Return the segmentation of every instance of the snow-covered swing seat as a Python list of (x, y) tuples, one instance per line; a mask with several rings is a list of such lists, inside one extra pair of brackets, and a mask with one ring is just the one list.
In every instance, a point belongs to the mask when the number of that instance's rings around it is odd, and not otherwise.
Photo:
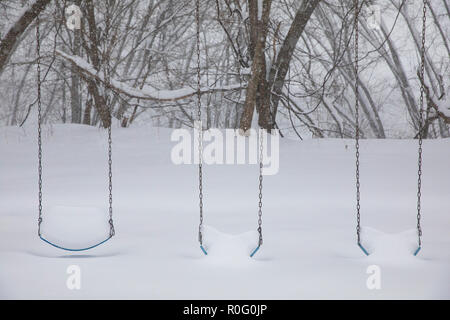
[[(203, 226), (203, 167), (202, 151), (203, 129), (201, 125), (202, 117), (202, 111), (200, 89), (201, 78), (200, 61), (200, 7), (199, 0), (196, 0), (196, 11), (195, 15), (196, 21), (196, 42), (197, 64), (196, 68), (197, 78), (197, 105), (198, 109), (197, 113), (199, 126), (198, 130), (199, 136), (198, 135), (199, 175), (199, 200), (200, 220), (198, 232), (198, 239), (200, 248), (204, 255), (208, 256), (208, 249), (217, 250), (214, 254), (222, 254), (234, 256), (235, 252), (247, 252), (251, 258), (257, 253), (263, 243), (262, 230), (262, 187), (263, 177), (262, 173), (263, 165), (263, 146), (261, 129), (258, 130), (259, 138), (259, 181), (258, 216), (258, 227), (256, 232), (247, 232), (241, 235), (230, 235), (222, 233), (211, 227), (207, 226)], [(248, 251), (246, 245), (248, 238), (257, 240), (257, 246)], [(205, 235), (210, 241), (213, 237), (215, 241), (209, 249), (204, 242)]]
[[(371, 254), (369, 252), (361, 242), (360, 204), (360, 158), (359, 141), (360, 137), (359, 114), (359, 82), (358, 63), (359, 59), (358, 54), (359, 24), (360, 0), (354, 0), (355, 13), (354, 26), (354, 50), (355, 55), (354, 59), (355, 77), (355, 125), (356, 129), (355, 136), (356, 174), (356, 195), (357, 245), (367, 257)], [(417, 212), (416, 216), (417, 220), (416, 228), (417, 240), (417, 247), (412, 253), (415, 257), (422, 248), (421, 206), (422, 163), (422, 140), (424, 124), (423, 114), (424, 94), (424, 81), (421, 81), (419, 108), (419, 125), (417, 137), (418, 139), (418, 173), (417, 196)], [(419, 73), (419, 78), (424, 79), (425, 59), (425, 47), (426, 25), (426, 15), (427, 1), (423, 0), (421, 46), (421, 57)], [(360, 4), (364, 5), (364, 1)]]
[(68, 251), (83, 251), (95, 248), (104, 243), (113, 237), (115, 233), (112, 217), (112, 154), (111, 121), (108, 130), (108, 167), (109, 171), (108, 180), (109, 204), (109, 212), (99, 208), (91, 207), (76, 207), (60, 206), (54, 207), (48, 210), (45, 207), (45, 215), (43, 214), (42, 189), (42, 147), (41, 126), (42, 122), (41, 115), (41, 78), (39, 22), (39, 16), (37, 16), (36, 30), (37, 48), (37, 85), (38, 123), (38, 165), (39, 201), (38, 236), (44, 242), (56, 248)]

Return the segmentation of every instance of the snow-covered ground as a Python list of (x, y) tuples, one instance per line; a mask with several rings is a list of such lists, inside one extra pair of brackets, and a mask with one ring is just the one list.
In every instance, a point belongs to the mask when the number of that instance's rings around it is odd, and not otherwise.
[[(37, 238), (37, 152), (35, 127), (22, 128), (0, 128), (0, 298), (58, 298), (69, 299), (92, 298), (199, 299), (301, 299), (329, 298), (384, 299), (450, 298), (450, 140), (424, 141), (423, 212), (423, 248), (417, 257), (411, 256), (415, 246), (417, 167), (417, 141), (403, 140), (374, 140), (362, 142), (362, 208), (363, 242), (372, 254), (367, 258), (355, 244), (355, 218), (354, 153), (353, 142), (348, 140), (310, 140), (302, 142), (284, 139), (280, 143), (280, 172), (264, 178), (264, 244), (253, 260), (246, 256), (256, 243), (257, 203), (257, 165), (205, 166), (205, 225), (205, 241), (210, 249), (210, 256), (203, 256), (197, 242), (198, 211), (197, 170), (195, 165), (173, 165), (170, 159), (171, 143), (169, 130), (145, 127), (114, 129), (114, 216), (116, 236), (102, 246), (84, 253), (68, 253), (49, 246)], [(57, 125), (44, 128), (44, 213), (54, 206), (83, 206), (107, 208), (107, 175), (106, 134), (102, 130), (85, 126)], [(71, 264), (81, 267), (81, 290), (69, 290), (66, 285), (67, 269)], [(369, 290), (365, 284), (368, 278), (367, 267), (378, 265), (381, 271), (381, 290)]]

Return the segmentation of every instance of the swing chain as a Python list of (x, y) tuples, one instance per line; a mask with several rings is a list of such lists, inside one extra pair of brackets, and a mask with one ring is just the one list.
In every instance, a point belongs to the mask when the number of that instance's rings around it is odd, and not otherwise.
[[(203, 215), (203, 176), (202, 157), (203, 148), (202, 144), (203, 136), (203, 128), (201, 123), (202, 119), (201, 104), (201, 91), (200, 46), (200, 5), (199, 0), (196, 0), (196, 12), (195, 16), (196, 20), (196, 37), (197, 71), (197, 100), (198, 108), (197, 112), (198, 122), (198, 144), (199, 164), (198, 168), (199, 178), (199, 200), (200, 218), (198, 234), (198, 238), (200, 245), (203, 245), (202, 237)], [(262, 195), (263, 181), (263, 134), (261, 129), (259, 129), (259, 192), (258, 199), (259, 197), (258, 208), (258, 226), (257, 230), (259, 235), (259, 239), (258, 243), (260, 247), (263, 244), (262, 227), (262, 201), (263, 193)]]
[[(40, 20), (38, 14), (36, 17), (36, 33), (37, 71), (37, 93), (38, 115), (38, 190), (39, 205), (38, 210), (39, 210), (38, 223), (38, 236), (41, 236), (41, 225), (43, 220), (42, 215), (42, 130), (41, 126), (42, 122), (41, 84), (42, 86), (41, 77), (41, 72), (40, 37)], [(112, 203), (113, 200), (112, 195), (112, 126), (112, 108), (110, 103), (109, 105), (107, 95), (105, 94), (106, 101), (109, 106), (109, 119), (110, 123), (108, 129), (108, 168), (109, 172), (108, 176), (109, 180), (109, 215), (110, 237), (114, 236), (115, 232), (112, 215), (113, 214)], [(110, 87), (110, 68), (108, 62), (106, 76), (106, 87)]]
[(258, 229), (257, 229), (259, 236), (259, 240), (258, 244), (260, 247), (263, 243), (262, 228), (262, 205), (263, 205), (262, 201), (263, 193), (262, 195), (263, 183), (263, 129), (259, 128), (259, 182), (259, 193), (258, 214)]
[(354, 18), (355, 56), (354, 62), (355, 84), (355, 130), (356, 128), (355, 137), (356, 159), (356, 197), (357, 203), (356, 207), (357, 213), (357, 225), (356, 229), (357, 233), (357, 241), (359, 245), (361, 241), (360, 233), (361, 229), (360, 222), (360, 162), (360, 150), (359, 141), (360, 137), (359, 116), (359, 78), (358, 80), (359, 72), (359, 64), (358, 66), (359, 56), (358, 54), (359, 50), (359, 26), (358, 22), (359, 14), (359, 0), (354, 0), (355, 14)]
[(110, 235), (111, 237), (115, 235), (115, 231), (113, 221), (113, 208), (112, 204), (113, 200), (112, 195), (112, 136), (111, 127), (112, 123), (112, 118), (110, 115), (110, 125), (108, 129), (108, 153), (109, 185), (109, 215)]
[(422, 173), (422, 156), (423, 130), (424, 126), (423, 121), (423, 111), (424, 89), (424, 85), (425, 51), (426, 22), (426, 9), (427, 1), (425, 0), (423, 2), (422, 32), (421, 47), (421, 61), (420, 70), (421, 84), (420, 91), (419, 114), (419, 126), (418, 139), (419, 143), (418, 156), (418, 181), (417, 204), (417, 220), (418, 242), (420, 248), (422, 243), (421, 241), (422, 231), (420, 221), (421, 223), (421, 195)]
[[(109, 192), (109, 217), (110, 233), (110, 237), (111, 237), (115, 235), (115, 231), (113, 221), (113, 208), (112, 204), (113, 200), (112, 193), (112, 127), (112, 111), (111, 109), (112, 107), (110, 103), (109, 108), (109, 119), (110, 123), (108, 129), (108, 170), (109, 184), (108, 188)], [(108, 82), (109, 80), (109, 75), (108, 76)], [(109, 74), (109, 70), (108, 69), (108, 74)], [(109, 86), (109, 81), (108, 84)]]
[(202, 119), (201, 104), (201, 81), (200, 58), (200, 5), (199, 0), (196, 0), (196, 12), (195, 16), (196, 20), (196, 36), (197, 72), (197, 102), (198, 108), (197, 112), (198, 122), (198, 147), (199, 163), (198, 167), (199, 181), (199, 207), (200, 217), (198, 234), (198, 238), (200, 245), (203, 245), (202, 231), (203, 221), (203, 181), (202, 152), (203, 147), (202, 143), (203, 135)]
[(41, 126), (41, 122), (42, 120), (41, 115), (42, 111), (41, 98), (41, 66), (40, 62), (41, 57), (40, 52), (40, 24), (39, 13), (36, 17), (36, 37), (37, 69), (37, 94), (38, 116), (38, 190), (39, 205), (38, 228), (38, 236), (41, 236), (42, 210), (42, 149)]
[(107, 27), (105, 31), (106, 35), (104, 56), (103, 60), (106, 65), (105, 80), (105, 100), (108, 106), (108, 116), (109, 120), (108, 133), (108, 180), (109, 202), (109, 217), (110, 233), (110, 237), (113, 237), (115, 234), (115, 230), (113, 220), (113, 214), (112, 179), (113, 174), (112, 173), (112, 119), (113, 121), (112, 112), (112, 102), (109, 96), (109, 89), (111, 85), (111, 75), (110, 62), (107, 56), (108, 51), (107, 48), (107, 40), (109, 36), (109, 23), (110, 25), (109, 17), (109, 13), (108, 11), (106, 21)]

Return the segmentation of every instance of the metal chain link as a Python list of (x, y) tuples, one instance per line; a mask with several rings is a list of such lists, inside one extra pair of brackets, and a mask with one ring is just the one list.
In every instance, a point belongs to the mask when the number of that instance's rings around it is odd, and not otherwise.
[(203, 223), (203, 171), (202, 162), (203, 146), (202, 142), (203, 138), (202, 115), (201, 104), (201, 90), (200, 49), (200, 5), (199, 0), (196, 0), (196, 12), (195, 16), (196, 20), (196, 32), (197, 66), (197, 102), (198, 108), (197, 112), (198, 122), (198, 146), (199, 164), (198, 168), (199, 186), (199, 209), (200, 217), (198, 233), (198, 238), (200, 245), (203, 245), (202, 229)]
[[(38, 235), (41, 236), (42, 210), (42, 136), (41, 132), (42, 118), (41, 91), (41, 69), (40, 58), (41, 60), (40, 51), (40, 24), (39, 15), (36, 16), (36, 35), (37, 43), (36, 47), (37, 57), (37, 91), (38, 95), (37, 99), (38, 109), (38, 188), (39, 206), (38, 229)], [(108, 128), (108, 171), (109, 184), (108, 188), (109, 192), (109, 214), (110, 236), (111, 237), (115, 235), (115, 231), (113, 221), (113, 213), (112, 204), (113, 200), (112, 195), (112, 126), (112, 108), (108, 101), (106, 90), (110, 85), (110, 69), (109, 62), (107, 66), (106, 79), (105, 98), (109, 106), (109, 118), (110, 124)]]
[(418, 180), (417, 203), (417, 221), (418, 243), (420, 248), (422, 243), (421, 236), (422, 238), (421, 219), (421, 196), (422, 174), (422, 154), (423, 150), (422, 148), (423, 130), (424, 126), (423, 121), (423, 110), (424, 90), (424, 86), (425, 78), (424, 80), (425, 57), (425, 47), (426, 25), (426, 11), (427, 1), (425, 0), (423, 2), (422, 32), (421, 47), (421, 55), (420, 76), (422, 80), (420, 89), (419, 116), (419, 128), (418, 139), (419, 143), (418, 152)]
[(38, 115), (38, 190), (39, 205), (38, 210), (39, 210), (38, 223), (38, 236), (41, 236), (42, 210), (42, 148), (41, 125), (42, 120), (41, 89), (41, 67), (40, 58), (41, 60), (40, 51), (40, 24), (39, 13), (36, 18), (36, 36), (37, 70), (37, 93)]
[(105, 80), (106, 80), (105, 87), (105, 100), (108, 106), (109, 115), (108, 113), (109, 120), (108, 133), (108, 175), (109, 183), (108, 187), (109, 195), (109, 217), (110, 233), (110, 237), (113, 237), (115, 234), (115, 230), (113, 220), (113, 212), (112, 181), (112, 113), (113, 113), (111, 100), (108, 93), (109, 91), (111, 80), (111, 72), (109, 59), (106, 57), (107, 51), (107, 42), (109, 35), (109, 12), (108, 10), (106, 22), (107, 26), (105, 33), (105, 56), (103, 60), (106, 65)]
[[(202, 157), (203, 147), (202, 143), (203, 137), (203, 129), (201, 123), (202, 119), (201, 104), (201, 81), (200, 58), (200, 5), (199, 0), (196, 0), (196, 29), (197, 51), (197, 102), (198, 106), (197, 115), (199, 123), (198, 134), (198, 143), (199, 165), (198, 169), (199, 175), (199, 200), (200, 218), (198, 234), (198, 239), (201, 246), (203, 243), (202, 233), (203, 217), (203, 178)], [(259, 235), (259, 246), (263, 245), (262, 226), (262, 200), (263, 176), (262, 172), (263, 168), (263, 137), (262, 130), (259, 130), (259, 192), (258, 199), (259, 197), (258, 208), (258, 226), (257, 230)]]
[(361, 221), (360, 212), (360, 153), (359, 139), (360, 137), (359, 116), (359, 85), (358, 81), (359, 73), (359, 24), (358, 20), (359, 16), (359, 0), (354, 0), (355, 13), (354, 18), (354, 32), (355, 44), (354, 42), (355, 50), (354, 68), (355, 78), (355, 137), (356, 159), (356, 200), (357, 222), (357, 228), (356, 226), (358, 244), (362, 243), (360, 234), (361, 230), (360, 221)]
[(113, 204), (112, 189), (112, 127), (112, 107), (110, 103), (109, 108), (109, 112), (110, 124), (108, 128), (108, 167), (109, 173), (108, 171), (109, 183), (108, 189), (109, 191), (109, 215), (110, 233), (110, 237), (114, 236), (115, 232), (113, 220), (113, 209), (112, 202)]
[(257, 229), (259, 236), (259, 240), (258, 244), (260, 247), (263, 243), (262, 228), (262, 204), (263, 206), (262, 200), (263, 196), (262, 192), (263, 186), (263, 131), (264, 129), (259, 128), (258, 133), (259, 131), (259, 193), (258, 214), (258, 229)]

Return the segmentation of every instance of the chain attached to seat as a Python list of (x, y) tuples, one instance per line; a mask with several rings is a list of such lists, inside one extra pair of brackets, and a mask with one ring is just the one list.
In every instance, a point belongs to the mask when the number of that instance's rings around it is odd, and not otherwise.
[[(43, 209), (42, 200), (42, 189), (43, 185), (42, 172), (43, 167), (42, 164), (42, 108), (41, 89), (42, 85), (41, 76), (41, 55), (40, 51), (41, 47), (40, 22), (39, 13), (36, 17), (36, 42), (37, 64), (37, 94), (38, 116), (38, 197), (39, 201), (38, 212), (38, 236), (46, 242), (60, 249), (71, 251), (81, 251), (93, 248), (105, 242), (106, 240), (100, 243), (90, 247), (82, 249), (68, 249), (54, 244), (42, 237), (41, 230), (41, 225), (43, 221), (42, 207)], [(113, 221), (113, 209), (112, 202), (113, 204), (112, 189), (112, 107), (107, 96), (107, 90), (110, 86), (110, 68), (108, 63), (105, 74), (105, 100), (108, 105), (109, 116), (108, 137), (108, 186), (109, 196), (108, 200), (109, 204), (109, 219), (108, 221), (110, 230), (108, 239), (115, 235), (115, 231)]]
[(263, 192), (263, 129), (260, 128), (258, 131), (259, 133), (259, 192), (258, 199), (259, 197), (258, 208), (258, 229), (257, 229), (259, 237), (258, 246), (259, 247), (263, 244), (262, 227), (262, 207), (263, 203), (262, 201), (263, 195), (262, 190)]
[[(108, 117), (109, 121), (108, 132), (108, 173), (109, 209), (108, 207), (109, 213), (110, 237), (113, 237), (115, 234), (115, 230), (113, 220), (113, 203), (112, 188), (113, 190), (112, 179), (113, 174), (112, 171), (112, 124), (113, 116), (112, 118), (113, 110), (112, 102), (108, 94), (111, 86), (111, 73), (110, 60), (105, 57), (104, 62), (106, 64), (105, 81), (105, 100), (108, 106)], [(106, 18), (105, 39), (109, 39), (109, 32), (110, 26), (109, 13), (107, 13)]]
[(199, 0), (196, 0), (196, 11), (195, 15), (196, 21), (196, 40), (197, 68), (197, 101), (198, 133), (198, 154), (199, 158), (198, 171), (199, 185), (198, 183), (199, 191), (199, 206), (200, 218), (198, 232), (198, 240), (203, 251), (206, 255), (206, 251), (203, 247), (203, 236), (202, 232), (203, 222), (203, 143), (202, 145), (203, 137), (202, 119), (201, 100), (201, 81), (200, 48), (200, 5)]
[[(425, 81), (424, 77), (425, 61), (425, 48), (426, 26), (426, 14), (427, 0), (423, 0), (422, 19), (421, 50), (421, 61), (419, 73), (419, 79), (421, 83), (420, 92), (420, 97), (418, 109), (419, 115), (418, 142), (418, 178), (417, 201), (417, 223), (418, 247), (414, 254), (415, 256), (420, 250), (422, 245), (421, 210), (421, 204), (422, 168), (422, 160), (423, 148), (422, 150), (424, 123), (423, 115), (424, 91)], [(355, 12), (354, 19), (355, 59), (354, 58), (355, 78), (355, 126), (356, 130), (355, 137), (356, 159), (356, 202), (357, 224), (356, 230), (357, 232), (357, 244), (367, 256), (368, 253), (361, 243), (360, 194), (360, 162), (359, 141), (360, 137), (359, 116), (359, 71), (358, 66), (359, 58), (358, 54), (359, 36), (359, 23), (358, 21), (360, 8), (359, 7), (359, 0), (354, 0), (354, 8)]]
[(360, 211), (361, 207), (360, 202), (360, 148), (359, 141), (360, 137), (359, 114), (359, 10), (360, 12), (359, 4), (359, 0), (354, 0), (354, 8), (355, 12), (354, 17), (354, 57), (355, 97), (355, 147), (356, 153), (355, 166), (356, 170), (355, 174), (356, 180), (356, 206), (357, 224), (356, 228), (357, 236), (357, 244), (367, 256), (368, 253), (361, 243), (361, 218)]
[(41, 128), (42, 116), (41, 93), (41, 70), (40, 39), (40, 24), (39, 13), (36, 17), (36, 38), (37, 68), (37, 94), (38, 116), (38, 194), (39, 204), (38, 208), (39, 212), (38, 221), (38, 236), (41, 237), (42, 212), (42, 149)]
[[(198, 239), (201, 249), (206, 256), (207, 252), (203, 245), (203, 235), (202, 231), (203, 223), (203, 159), (203, 137), (201, 95), (201, 74), (200, 51), (200, 1), (196, 0), (195, 12), (196, 28), (196, 46), (197, 66), (196, 70), (197, 74), (197, 114), (198, 124), (198, 150), (199, 162), (198, 166), (199, 188), (199, 207), (200, 217), (198, 231)], [(262, 200), (263, 196), (262, 192), (263, 186), (263, 133), (261, 128), (258, 132), (259, 144), (259, 178), (258, 211), (258, 225), (257, 229), (258, 235), (258, 245), (249, 256), (253, 257), (263, 243), (262, 228)]]
[(360, 210), (361, 212), (360, 197), (360, 146), (359, 142), (360, 138), (359, 110), (359, 12), (360, 14), (359, 0), (354, 0), (354, 8), (355, 12), (354, 17), (354, 72), (355, 81), (354, 85), (355, 89), (355, 136), (355, 163), (356, 193), (356, 206), (357, 224), (356, 228), (357, 236), (357, 244), (364, 253), (365, 255), (369, 255), (368, 251), (364, 247), (361, 242), (361, 217)]
[(422, 245), (421, 210), (421, 200), (422, 170), (422, 156), (423, 150), (422, 146), (423, 142), (423, 135), (424, 125), (423, 112), (425, 77), (424, 79), (425, 59), (425, 49), (426, 27), (426, 14), (427, 0), (423, 0), (422, 19), (421, 49), (421, 61), (419, 75), (421, 84), (420, 89), (419, 112), (418, 144), (418, 178), (417, 201), (417, 225), (418, 243), (418, 247), (414, 254), (415, 256), (420, 250)]

